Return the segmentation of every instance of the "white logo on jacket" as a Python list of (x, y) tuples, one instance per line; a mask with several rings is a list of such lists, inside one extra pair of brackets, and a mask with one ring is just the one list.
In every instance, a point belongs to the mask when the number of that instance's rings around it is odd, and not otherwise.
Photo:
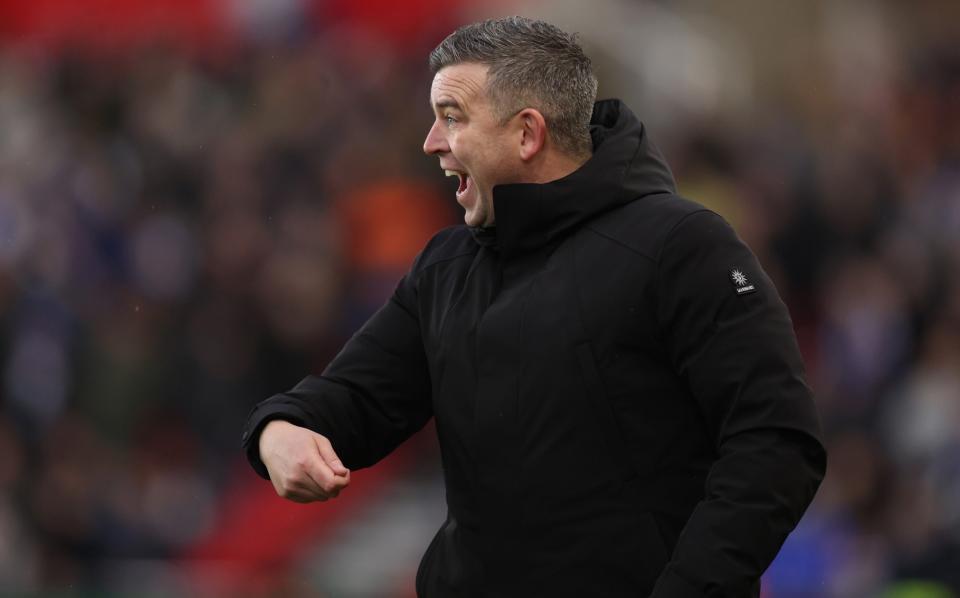
[(731, 272), (731, 279), (735, 285), (737, 294), (740, 295), (751, 292), (756, 290), (754, 285), (750, 284), (745, 274), (738, 269), (733, 269)]

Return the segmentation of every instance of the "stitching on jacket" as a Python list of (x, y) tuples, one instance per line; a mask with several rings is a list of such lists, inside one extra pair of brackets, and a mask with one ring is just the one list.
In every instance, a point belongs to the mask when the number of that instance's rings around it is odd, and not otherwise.
[(717, 214), (709, 209), (703, 208), (689, 213), (680, 218), (668, 232), (665, 236), (657, 255), (655, 262), (655, 271), (654, 275), (653, 296), (655, 320), (660, 338), (666, 339), (670, 337), (665, 334), (664, 325), (660, 317), (661, 271), (662, 257), (664, 249), (669, 242), (675, 231), (689, 218), (697, 214), (706, 213)]
[(640, 125), (641, 129), (640, 134), (637, 139), (637, 146), (633, 154), (624, 166), (620, 179), (621, 187), (623, 187), (623, 183), (630, 172), (630, 167), (636, 160), (644, 145), (644, 141), (647, 139), (646, 134), (646, 127), (641, 123)]
[(460, 292), (453, 302), (447, 307), (442, 316), (436, 334), (436, 338), (441, 344), (449, 314), (460, 305), (466, 295), (467, 290), (476, 270), (483, 261), (487, 258), (487, 254), (478, 251), (474, 256), (474, 258), (464, 278), (463, 286)]
[(585, 228), (599, 236), (612, 242), (626, 249), (631, 252), (652, 262), (656, 262), (655, 258), (627, 244), (621, 240), (604, 232), (599, 230), (592, 225), (587, 225)]
[(715, 212), (706, 208), (701, 208), (686, 214), (675, 223), (664, 237), (664, 241), (661, 245), (656, 259), (657, 263), (657, 276), (659, 279), (659, 268), (663, 251), (665, 247), (674, 233), (687, 219), (695, 215), (703, 213), (707, 213), (715, 215), (719, 217), (719, 215)]
[[(414, 285), (419, 284), (420, 279), (424, 272), (433, 267), (439, 264), (467, 256), (472, 256), (475, 252), (472, 248), (451, 256), (434, 256), (432, 260), (426, 259), (426, 254), (433, 244), (438, 245), (438, 249), (452, 239), (460, 241), (456, 236), (459, 232), (462, 236), (464, 229), (463, 225), (454, 225), (441, 230), (428, 243), (421, 255), (424, 262), (417, 271), (415, 280), (413, 281)], [(447, 233), (444, 239), (438, 240), (439, 235)]]

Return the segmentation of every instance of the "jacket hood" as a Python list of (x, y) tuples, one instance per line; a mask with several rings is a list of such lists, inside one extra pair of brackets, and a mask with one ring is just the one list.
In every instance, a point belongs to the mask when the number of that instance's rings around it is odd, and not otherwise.
[[(589, 219), (651, 194), (676, 192), (674, 179), (662, 155), (649, 139), (643, 125), (626, 105), (618, 100), (604, 100), (595, 103), (590, 128), (594, 149), (592, 157), (577, 170), (565, 177), (545, 184), (524, 183), (495, 186), (493, 190), (494, 211), (496, 215), (495, 244), (504, 255), (523, 252), (548, 244)], [(491, 244), (491, 230), (473, 229), (475, 240), (484, 245)]]

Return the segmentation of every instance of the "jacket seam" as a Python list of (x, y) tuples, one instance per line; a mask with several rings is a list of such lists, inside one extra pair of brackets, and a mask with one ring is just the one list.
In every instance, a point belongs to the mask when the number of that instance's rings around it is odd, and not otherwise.
[(659, 329), (660, 336), (665, 339), (663, 323), (660, 321), (661, 277), (661, 269), (663, 252), (666, 246), (677, 229), (689, 218), (697, 214), (706, 213), (715, 213), (708, 209), (704, 208), (696, 210), (684, 215), (672, 226), (665, 236), (664, 240), (659, 249), (655, 262), (653, 293), (654, 297), (654, 312), (657, 316), (655, 320)]
[(603, 238), (624, 248), (631, 252), (652, 262), (656, 261), (655, 259), (646, 253), (632, 247), (623, 241), (599, 230), (593, 225), (587, 225), (585, 228), (598, 236)]
[[(452, 310), (456, 308), (464, 298), (466, 294), (465, 291), (469, 286), (477, 266), (486, 257), (478, 251), (474, 256), (468, 268), (464, 278), (463, 289), (454, 300), (444, 311), (441, 317), (440, 324), (436, 333), (436, 337), (441, 344), (446, 327), (448, 317)], [(472, 254), (463, 254), (467, 256)]]
[(437, 258), (437, 259), (426, 264), (420, 268), (416, 275), (415, 285), (419, 284), (421, 277), (425, 274), (427, 270), (431, 269), (435, 266), (464, 257), (469, 257), (475, 254), (472, 252), (465, 252), (450, 256)]
[(412, 319), (419, 322), (419, 318), (418, 314), (407, 306), (401, 301), (394, 296), (390, 296), (387, 301), (395, 304)]
[(660, 247), (656, 260), (658, 268), (657, 277), (659, 277), (659, 266), (662, 258), (663, 250), (676, 230), (689, 218), (695, 215), (703, 213), (716, 213), (706, 208), (702, 208), (686, 214), (682, 217), (673, 225), (665, 236), (663, 242)]
[(621, 187), (629, 174), (632, 166), (640, 154), (644, 146), (644, 141), (646, 138), (646, 127), (641, 122), (640, 129), (640, 135), (638, 136), (636, 148), (629, 161), (625, 164), (623, 172), (620, 178)]

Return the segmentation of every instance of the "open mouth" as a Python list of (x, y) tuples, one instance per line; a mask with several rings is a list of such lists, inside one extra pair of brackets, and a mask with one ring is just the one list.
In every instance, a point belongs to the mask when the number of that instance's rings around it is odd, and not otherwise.
[(468, 174), (457, 171), (450, 170), (446, 170), (445, 172), (447, 176), (455, 176), (459, 177), (459, 185), (458, 189), (456, 193), (458, 197), (463, 195), (466, 191), (469, 186), (470, 182), (470, 178)]

